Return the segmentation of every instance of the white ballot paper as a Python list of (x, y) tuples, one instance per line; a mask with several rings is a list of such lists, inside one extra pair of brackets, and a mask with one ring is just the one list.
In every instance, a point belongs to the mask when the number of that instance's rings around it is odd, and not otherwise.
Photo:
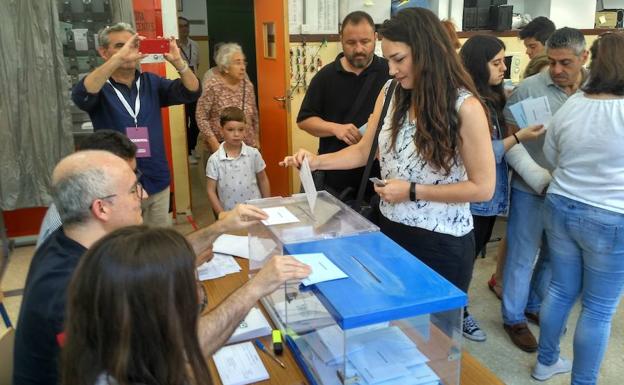
[(313, 214), (315, 205), (318, 194), (312, 177), (311, 171), (307, 157), (305, 157), (300, 168), (299, 173), (300, 179), (303, 186), (310, 209)]
[(249, 259), (249, 243), (248, 236), (240, 236), (227, 234), (223, 234), (217, 238), (213, 244), (213, 252), (222, 253), (244, 258)]
[(299, 222), (299, 219), (293, 214), (284, 206), (277, 206), (279, 207), (263, 208), (263, 210), (269, 217), (261, 222), (267, 226), (274, 225), (290, 223)]
[(214, 253), (213, 258), (209, 261), (197, 267), (198, 275), (198, 279), (201, 281), (223, 277), (225, 275), (239, 272), (241, 269), (237, 262), (232, 256), (219, 253)]
[(546, 125), (549, 121), (552, 116), (551, 108), (550, 107), (549, 102), (546, 96), (541, 97), (528, 99), (521, 102), (526, 118), (528, 126), (533, 125), (541, 124)]
[(292, 255), (292, 257), (310, 266), (312, 271), (312, 273), (306, 278), (301, 281), (306, 286), (326, 281), (347, 278), (348, 276), (338, 267), (322, 253), (311, 253), (309, 254), (300, 254)]
[(223, 385), (243, 385), (269, 379), (269, 375), (251, 341), (238, 344), (225, 346), (217, 351), (213, 356), (214, 361)]

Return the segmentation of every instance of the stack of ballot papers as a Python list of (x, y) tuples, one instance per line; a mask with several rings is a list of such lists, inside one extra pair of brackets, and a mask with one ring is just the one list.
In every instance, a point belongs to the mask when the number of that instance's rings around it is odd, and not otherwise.
[(197, 267), (199, 281), (203, 281), (222, 277), (228, 274), (236, 273), (241, 271), (240, 266), (232, 256), (219, 253), (214, 253), (213, 259)]
[(213, 252), (218, 253), (226, 254), (244, 258), (249, 259), (249, 243), (248, 236), (240, 236), (227, 234), (223, 234), (217, 238), (213, 244)]
[(263, 314), (259, 309), (254, 307), (250, 311), (245, 318), (234, 331), (232, 335), (226, 343), (226, 344), (230, 344), (265, 336), (272, 334), (272, 328)]
[(529, 98), (510, 106), (509, 109), (513, 116), (519, 128), (527, 127), (533, 125), (541, 124), (546, 125), (552, 116), (550, 105), (546, 96), (535, 98)]
[(344, 333), (338, 326), (334, 325), (308, 334), (303, 337), (314, 354), (307, 357), (317, 374), (328, 373), (335, 370), (346, 371), (349, 378), (358, 376), (358, 385), (429, 385), (438, 384), (440, 379), (427, 364), (429, 360), (417, 347), (415, 343), (397, 327), (383, 324), (364, 329), (361, 333), (355, 334), (351, 331), (345, 347), (344, 342)]
[(220, 349), (212, 356), (223, 385), (244, 385), (269, 379), (269, 375), (254, 346), (250, 341), (244, 343), (225, 346)]

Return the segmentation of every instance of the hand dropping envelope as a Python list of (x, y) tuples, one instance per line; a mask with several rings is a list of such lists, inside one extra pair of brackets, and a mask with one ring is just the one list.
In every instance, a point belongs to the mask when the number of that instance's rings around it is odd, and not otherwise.
[(299, 172), (300, 179), (304, 189), (308, 203), (313, 214), (317, 197), (317, 191), (313, 180), (309, 163), (307, 158), (304, 158), (301, 166)]
[(309, 254), (302, 254), (292, 255), (292, 257), (303, 263), (307, 264), (311, 267), (312, 273), (306, 278), (302, 280), (302, 284), (306, 286), (326, 281), (334, 280), (349, 277), (345, 273), (322, 253), (311, 253)]

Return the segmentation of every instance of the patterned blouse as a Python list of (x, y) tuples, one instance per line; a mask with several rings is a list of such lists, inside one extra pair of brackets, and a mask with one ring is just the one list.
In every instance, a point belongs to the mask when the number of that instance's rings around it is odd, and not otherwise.
[(204, 77), (202, 94), (197, 103), (196, 115), (196, 119), (201, 135), (205, 138), (215, 135), (219, 142), (224, 141), (220, 132), (220, 114), (223, 109), (227, 107), (242, 107), (244, 98), (244, 112), (247, 119), (250, 124), (250, 128), (245, 138), (245, 144), (256, 147), (256, 140), (258, 133), (258, 113), (253, 85), (249, 79), (247, 78), (239, 83), (238, 87), (234, 90), (227, 85), (225, 79), (220, 75), (216, 73), (213, 75)]
[[(421, 158), (416, 149), (413, 138), (416, 131), (416, 121), (410, 121), (407, 116), (398, 134), (395, 149), (391, 145), (391, 121), (394, 108), (394, 98), (393, 96), (379, 136), (379, 151), (382, 179), (397, 179), (429, 185), (446, 184), (456, 183), (467, 180), (467, 174), (460, 156), (456, 156), (456, 164), (452, 166), (448, 175), (442, 170), (437, 170), (431, 167), (428, 162)], [(436, 232), (457, 236), (462, 236), (470, 232), (474, 228), (469, 203), (454, 203), (436, 202), (420, 200), (395, 203), (389, 203), (382, 200), (380, 204), (380, 211), (387, 218), (395, 222)], [(456, 105), (457, 112), (465, 99), (471, 95), (467, 90), (460, 90)], [(385, 87), (387, 93), (389, 82)]]

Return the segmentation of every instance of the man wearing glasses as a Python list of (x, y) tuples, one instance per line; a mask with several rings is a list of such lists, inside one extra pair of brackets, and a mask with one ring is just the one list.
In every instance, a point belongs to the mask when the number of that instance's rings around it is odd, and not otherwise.
[[(59, 382), (58, 364), (60, 349), (64, 341), (64, 328), (66, 293), (72, 274), (85, 251), (105, 235), (119, 228), (142, 223), (141, 202), (146, 198), (137, 176), (127, 161), (107, 151), (86, 150), (77, 152), (61, 160), (54, 170), (52, 178), (52, 194), (63, 225), (51, 234), (36, 251), (27, 276), (15, 339), (13, 384), (55, 384)], [(252, 280), (236, 291), (217, 308), (203, 316), (200, 322), (199, 338), (206, 353), (211, 353), (230, 336), (223, 336), (229, 325), (240, 321), (260, 297), (272, 292), (287, 280), (304, 278), (310, 273), (309, 268), (290, 257), (275, 256)], [(210, 252), (213, 241), (222, 233), (245, 228), (268, 216), (253, 206), (239, 205), (234, 209), (221, 215), (220, 220), (187, 236), (198, 256), (198, 264), (202, 263)]]

